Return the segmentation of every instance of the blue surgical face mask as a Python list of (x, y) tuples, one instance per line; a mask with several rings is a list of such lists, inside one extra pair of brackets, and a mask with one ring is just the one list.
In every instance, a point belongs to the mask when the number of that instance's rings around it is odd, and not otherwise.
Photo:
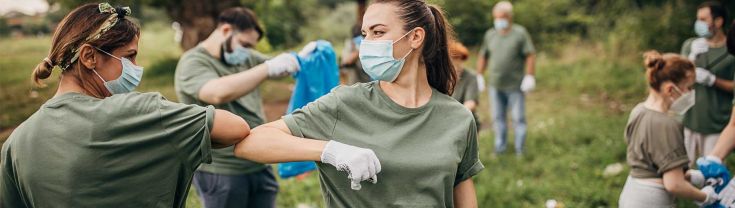
[(406, 57), (413, 51), (413, 47), (406, 55), (399, 59), (395, 59), (393, 56), (393, 45), (408, 35), (412, 30), (402, 36), (402, 37), (395, 41), (387, 40), (362, 40), (359, 51), (359, 57), (364, 71), (374, 80), (378, 80), (392, 82), (397, 78), (405, 62)]
[(708, 38), (712, 37), (713, 35), (709, 28), (709, 26), (706, 22), (699, 20), (697, 20), (694, 25), (694, 28), (695, 32), (699, 37)]
[[(223, 56), (226, 63), (230, 65), (240, 65), (244, 63), (251, 55), (251, 53), (250, 49), (246, 48), (239, 44), (235, 44), (235, 46), (232, 51), (231, 53), (224, 50)], [(236, 40), (231, 40), (234, 41)]]
[(143, 67), (135, 65), (130, 61), (124, 57), (120, 58), (98, 48), (96, 49), (112, 57), (121, 61), (122, 67), (122, 74), (118, 78), (114, 80), (106, 81), (100, 76), (96, 70), (93, 70), (98, 77), (103, 81), (106, 88), (112, 94), (118, 94), (127, 93), (133, 91), (139, 84), (142, 78), (143, 72)]
[(499, 18), (494, 20), (494, 28), (499, 31), (502, 30), (503, 30), (509, 27), (509, 21), (506, 19), (501, 19)]

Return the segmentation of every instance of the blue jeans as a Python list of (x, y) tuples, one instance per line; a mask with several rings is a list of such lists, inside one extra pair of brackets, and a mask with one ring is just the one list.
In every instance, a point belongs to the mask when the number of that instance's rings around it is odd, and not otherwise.
[(502, 91), (491, 87), (489, 90), (489, 97), (491, 105), (491, 109), (495, 134), (495, 153), (503, 153), (506, 149), (508, 127), (507, 122), (507, 113), (510, 107), (514, 130), (516, 154), (522, 154), (527, 132), (527, 126), (525, 116), (525, 96), (523, 92), (519, 90), (515, 91)]
[(193, 178), (193, 183), (202, 202), (204, 208), (233, 208), (248, 207), (267, 208), (276, 207), (276, 198), (278, 191), (278, 185), (270, 167), (260, 171), (241, 175), (227, 175), (217, 174), (199, 171), (196, 171)]

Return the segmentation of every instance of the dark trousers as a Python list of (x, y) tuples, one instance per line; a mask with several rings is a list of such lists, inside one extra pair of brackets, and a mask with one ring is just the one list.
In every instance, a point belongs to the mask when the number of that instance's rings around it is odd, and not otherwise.
[(276, 207), (276, 197), (278, 190), (278, 185), (270, 167), (260, 171), (242, 175), (226, 175), (197, 171), (195, 173), (193, 183), (205, 208), (267, 208)]

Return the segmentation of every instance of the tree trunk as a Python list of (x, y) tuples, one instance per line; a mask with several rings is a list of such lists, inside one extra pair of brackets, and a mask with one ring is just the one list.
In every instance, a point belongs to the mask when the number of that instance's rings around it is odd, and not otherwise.
[(202, 0), (183, 0), (181, 1), (168, 1), (166, 5), (164, 5), (169, 16), (175, 21), (179, 22), (183, 33), (181, 44), (182, 50), (187, 50), (194, 47), (200, 42), (207, 38), (216, 27), (216, 23), (219, 13), (225, 9), (232, 7), (241, 6), (240, 1), (238, 0), (210, 0), (206, 1)]

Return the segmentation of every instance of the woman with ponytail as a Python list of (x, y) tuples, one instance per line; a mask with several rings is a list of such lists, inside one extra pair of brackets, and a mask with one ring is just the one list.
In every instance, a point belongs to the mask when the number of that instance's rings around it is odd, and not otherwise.
[[(695, 68), (692, 62), (684, 57), (674, 54), (666, 54), (662, 55), (655, 51), (651, 51), (644, 54), (649, 94), (648, 98), (643, 102), (637, 105), (631, 112), (625, 132), (625, 137), (627, 145), (627, 162), (631, 167), (630, 173), (619, 199), (619, 207), (631, 208), (644, 207), (674, 207), (674, 197), (678, 197), (695, 200), (698, 205), (703, 206), (712, 204), (719, 200), (712, 186), (706, 186), (700, 190), (687, 181), (685, 171), (689, 161), (685, 149), (683, 127), (681, 120), (684, 114), (694, 103), (694, 90), (691, 90), (695, 80)], [(703, 178), (699, 172), (699, 177), (691, 176), (702, 180), (694, 180), (698, 186), (702, 186)]]
[[(324, 153), (319, 168), (321, 185), (327, 207), (478, 207), (472, 178), (484, 168), (478, 157), (477, 132), (472, 113), (450, 96), (457, 80), (447, 49), (447, 43), (452, 32), (440, 8), (420, 0), (376, 0), (368, 8), (363, 19), (361, 32), (365, 38), (360, 46), (360, 60), (366, 73), (376, 81), (334, 88), (331, 93), (281, 119), (255, 128), (248, 137), (236, 146), (235, 154), (243, 157), (256, 158), (272, 150), (247, 148), (252, 145), (276, 147), (292, 145), (285, 141), (293, 138), (328, 141), (326, 149), (350, 151), (341, 146), (348, 144), (371, 148), (381, 161), (371, 170), (378, 173), (375, 177), (363, 178), (347, 174), (353, 181), (349, 183), (338, 180), (346, 175), (325, 164), (333, 160)], [(360, 183), (363, 179), (372, 183)]]
[[(32, 80), (41, 85), (40, 80), (49, 78), (53, 69), (61, 69), (57, 93), (13, 132), (2, 147), (0, 167), (0, 208), (35, 207), (184, 207), (193, 173), (200, 164), (211, 162), (211, 148), (223, 148), (239, 142), (249, 134), (250, 127), (242, 118), (224, 110), (215, 110), (212, 106), (204, 107), (176, 103), (165, 100), (159, 93), (140, 93), (131, 91), (142, 81), (143, 69), (135, 64), (140, 33), (139, 27), (126, 17), (132, 12), (126, 7), (113, 8), (109, 3), (82, 5), (72, 11), (60, 22), (53, 35), (50, 52), (33, 71)], [(275, 162), (310, 160), (320, 161), (326, 141), (291, 141), (294, 146), (284, 147), (281, 155), (274, 151), (259, 155)], [(359, 169), (355, 161), (376, 160), (369, 150), (353, 147), (351, 151), (335, 153), (324, 151), (337, 160), (340, 167)], [(256, 145), (250, 148), (264, 148)]]

